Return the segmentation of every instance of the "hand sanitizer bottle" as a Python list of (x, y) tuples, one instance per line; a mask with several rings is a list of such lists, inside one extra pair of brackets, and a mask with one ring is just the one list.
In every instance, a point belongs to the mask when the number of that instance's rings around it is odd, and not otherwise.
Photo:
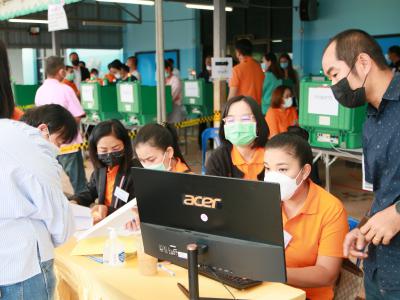
[(109, 233), (109, 238), (106, 240), (103, 253), (103, 264), (111, 266), (120, 266), (124, 264), (125, 260), (125, 253), (123, 244), (118, 240), (117, 234), (115, 229), (113, 228), (109, 228), (110, 232)]

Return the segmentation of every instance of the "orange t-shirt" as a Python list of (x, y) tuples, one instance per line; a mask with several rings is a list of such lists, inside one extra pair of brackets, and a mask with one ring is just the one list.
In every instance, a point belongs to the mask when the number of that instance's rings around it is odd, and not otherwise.
[(13, 113), (11, 117), (12, 120), (17, 120), (15, 121), (21, 120), (19, 119), (23, 116), (24, 112), (18, 108), (16, 107), (15, 106)]
[(231, 152), (232, 162), (240, 171), (244, 173), (243, 179), (254, 180), (258, 180), (257, 176), (264, 170), (264, 148), (257, 148), (250, 162), (246, 162), (243, 158), (240, 153), (234, 145)]
[(252, 57), (246, 57), (240, 64), (236, 65), (233, 69), (232, 77), (230, 81), (229, 86), (238, 88), (237, 95), (249, 96), (253, 98), (261, 105), (262, 92), (264, 79), (264, 74), (259, 63), (255, 61)]
[(105, 75), (104, 78), (105, 79), (107, 79), (109, 83), (113, 83), (116, 79), (116, 78), (113, 74), (109, 73)]
[(172, 172), (183, 173), (188, 172), (190, 170), (189, 167), (178, 158), (177, 157), (177, 161), (174, 168), (171, 170)]
[(105, 195), (104, 199), (104, 203), (107, 207), (111, 206), (116, 177), (119, 169), (119, 166), (117, 165), (110, 169), (107, 168), (106, 180)]
[(75, 94), (79, 97), (79, 91), (77, 87), (74, 82), (72, 82), (66, 79), (64, 79), (62, 83), (63, 83), (69, 86), (74, 90)]
[[(285, 212), (282, 208), (282, 217), (284, 230), (289, 233), (292, 237), (285, 251), (286, 263), (286, 267), (293, 268), (301, 268), (315, 265), (318, 256), (343, 257), (343, 241), (349, 229), (346, 212), (341, 201), (325, 190), (309, 180), (309, 190), (306, 201), (299, 213), (295, 216), (288, 220)], [(333, 286), (316, 288), (304, 288), (307, 298), (313, 300), (322, 300), (333, 299)]]
[(298, 114), (294, 106), (286, 109), (278, 108), (269, 108), (266, 114), (265, 119), (268, 125), (270, 133), (269, 137), (271, 138), (276, 135), (280, 133), (286, 132), (288, 127), (298, 124)]

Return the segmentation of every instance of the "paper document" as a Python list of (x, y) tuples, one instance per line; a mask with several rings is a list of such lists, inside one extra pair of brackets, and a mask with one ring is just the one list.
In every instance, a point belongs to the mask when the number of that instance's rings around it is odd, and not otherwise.
[(75, 204), (69, 203), (70, 206), (74, 217), (75, 221), (76, 230), (79, 231), (86, 230), (92, 227), (93, 223), (93, 221), (90, 208)]
[(109, 228), (114, 228), (118, 231), (124, 231), (125, 224), (134, 219), (134, 214), (132, 208), (137, 206), (136, 198), (135, 198), (117, 210), (95, 225), (89, 229), (76, 235), (77, 239), (80, 240), (93, 237), (107, 237), (109, 233)]
[[(92, 238), (89, 238), (78, 241), (78, 242), (72, 251), (70, 255), (99, 255), (103, 254), (104, 245), (108, 237), (96, 237)], [(118, 236), (118, 240), (124, 245), (125, 253), (135, 253), (137, 249), (137, 237), (133, 236), (125, 237)]]
[(339, 104), (335, 98), (332, 91), (329, 87), (315, 87), (313, 88), (309, 88), (308, 93), (308, 113), (312, 114), (323, 115), (334, 116), (338, 116), (339, 110)]
[(65, 10), (63, 4), (49, 4), (48, 7), (48, 32), (68, 29), (68, 22)]

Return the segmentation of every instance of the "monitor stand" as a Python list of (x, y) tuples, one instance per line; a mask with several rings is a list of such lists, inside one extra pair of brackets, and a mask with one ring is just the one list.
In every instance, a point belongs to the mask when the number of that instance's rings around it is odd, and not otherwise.
[(203, 253), (208, 250), (206, 245), (198, 245), (193, 243), (187, 245), (188, 260), (188, 268), (189, 290), (189, 300), (231, 300), (231, 298), (209, 298), (199, 297), (198, 271), (198, 255)]

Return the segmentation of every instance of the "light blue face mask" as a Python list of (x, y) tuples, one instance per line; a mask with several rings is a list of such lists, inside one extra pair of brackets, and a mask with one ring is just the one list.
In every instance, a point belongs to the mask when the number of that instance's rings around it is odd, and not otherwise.
[(284, 69), (288, 68), (289, 64), (288, 62), (281, 62), (280, 65), (281, 68)]
[(264, 72), (268, 71), (267, 70), (267, 67), (265, 63), (261, 63), (261, 67)]

